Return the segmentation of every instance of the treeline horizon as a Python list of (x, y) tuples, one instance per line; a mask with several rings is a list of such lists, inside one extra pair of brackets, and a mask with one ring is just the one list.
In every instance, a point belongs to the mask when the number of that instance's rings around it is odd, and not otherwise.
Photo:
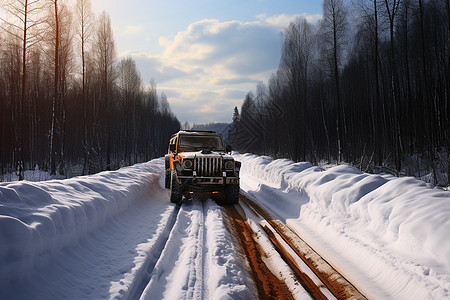
[(449, 172), (450, 124), (450, 110), (449, 106), (450, 88), (450, 0), (324, 0), (323, 5), (323, 19), (315, 26), (300, 16), (284, 29), (282, 36), (282, 52), (278, 70), (267, 83), (259, 82), (255, 91), (247, 94), (240, 110), (235, 108), (229, 138), (234, 148), (240, 151), (289, 158), (295, 161), (311, 161), (316, 163), (322, 160), (352, 163), (363, 171), (380, 172), (418, 176), (427, 172), (435, 184), (448, 185)]
[(42, 170), (47, 170), (52, 174), (66, 174), (66, 165), (83, 164), (83, 174), (90, 174), (105, 170), (110, 170), (161, 156), (165, 152), (170, 135), (180, 128), (180, 123), (171, 110), (166, 95), (157, 93), (157, 86), (154, 79), (145, 86), (134, 61), (131, 57), (118, 59), (109, 15), (104, 12), (97, 16), (92, 12), (90, 0), (75, 0), (71, 6), (68, 1), (56, 0), (34, 0), (22, 1), (4, 0), (0, 17), (0, 173), (17, 172), (19, 179), (23, 179), (24, 170), (34, 170), (36, 165)]

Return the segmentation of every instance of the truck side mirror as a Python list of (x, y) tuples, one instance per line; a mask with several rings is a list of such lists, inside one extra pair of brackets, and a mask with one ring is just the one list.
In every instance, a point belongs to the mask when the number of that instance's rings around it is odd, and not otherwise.
[(232, 152), (232, 148), (231, 145), (227, 145), (225, 149), (227, 153), (231, 153)]
[(170, 144), (169, 149), (171, 152), (175, 152), (176, 150), (176, 144)]

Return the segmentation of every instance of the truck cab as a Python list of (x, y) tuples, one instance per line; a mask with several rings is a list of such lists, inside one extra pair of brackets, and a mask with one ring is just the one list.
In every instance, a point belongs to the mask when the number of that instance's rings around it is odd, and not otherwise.
[(189, 198), (192, 193), (220, 193), (224, 195), (225, 203), (230, 204), (238, 203), (240, 184), (239, 174), (241, 163), (235, 160), (231, 155), (231, 146), (224, 147), (222, 135), (213, 131), (204, 131), (184, 130), (177, 133), (172, 136), (169, 142), (168, 154), (165, 155), (165, 187), (171, 191), (170, 201), (174, 203), (180, 203), (184, 197)]

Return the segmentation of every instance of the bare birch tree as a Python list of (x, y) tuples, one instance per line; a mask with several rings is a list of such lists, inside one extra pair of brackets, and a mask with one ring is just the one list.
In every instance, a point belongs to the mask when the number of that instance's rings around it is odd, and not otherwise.
[(369, 36), (370, 52), (370, 59), (373, 65), (374, 85), (374, 91), (375, 91), (373, 100), (371, 101), (373, 134), (374, 137), (373, 142), (373, 148), (375, 159), (378, 165), (382, 165), (383, 153), (382, 145), (383, 146), (382, 138), (383, 134), (382, 125), (382, 121), (383, 117), (381, 111), (382, 104), (381, 103), (382, 99), (380, 94), (379, 57), (379, 39), (380, 35), (379, 16), (379, 12), (380, 0), (357, 0), (353, 2), (358, 8), (359, 13), (357, 23), (360, 33)]
[(330, 56), (330, 61), (332, 73), (334, 79), (336, 103), (336, 128), (338, 152), (338, 162), (342, 161), (343, 148), (344, 144), (344, 130), (345, 126), (344, 122), (344, 114), (340, 89), (340, 76), (339, 72), (343, 56), (343, 48), (346, 42), (346, 37), (348, 28), (347, 15), (344, 0), (324, 0), (323, 5), (323, 17), (321, 27), (323, 34), (323, 40)]
[(69, 11), (63, 0), (50, 0), (51, 4), (48, 15), (48, 22), (47, 37), (53, 50), (48, 52), (51, 53), (53, 64), (53, 84), (52, 107), (52, 116), (50, 136), (50, 160), (51, 174), (56, 174), (56, 163), (59, 162), (59, 170), (60, 174), (64, 174), (65, 164), (65, 160), (64, 156), (65, 150), (65, 135), (66, 113), (66, 103), (67, 79), (69, 74), (72, 61), (72, 34), (71, 30), (72, 16)]
[(16, 147), (16, 157), (19, 180), (24, 180), (24, 166), (25, 160), (24, 153), (29, 150), (29, 146), (26, 142), (26, 116), (27, 95), (26, 91), (27, 83), (27, 60), (30, 49), (40, 41), (41, 31), (39, 27), (43, 22), (41, 15), (43, 8), (42, 1), (36, 0), (21, 0), (17, 1), (11, 0), (5, 0), (2, 7), (8, 15), (7, 19), (0, 17), (4, 24), (0, 24), (5, 31), (11, 35), (17, 38), (21, 41), (22, 56), (21, 91), (19, 104), (18, 125)]
[[(96, 64), (101, 83), (100, 91), (106, 129), (110, 127), (110, 112), (112, 105), (112, 86), (115, 80), (114, 65), (116, 58), (115, 42), (114, 41), (110, 17), (106, 12), (102, 12), (98, 21), (98, 26), (95, 44), (94, 45), (94, 49), (96, 60)], [(109, 129), (103, 132), (106, 137), (106, 169), (111, 170), (111, 135)]]
[(83, 165), (83, 174), (88, 174), (88, 167), (90, 156), (90, 147), (88, 139), (87, 118), (87, 94), (86, 57), (87, 48), (90, 42), (93, 31), (92, 29), (94, 20), (94, 16), (91, 10), (91, 0), (78, 0), (76, 3), (76, 10), (77, 24), (76, 28), (77, 32), (78, 42), (81, 58), (82, 89), (83, 131), (84, 164)]
[[(121, 60), (118, 69), (118, 80), (117, 84), (121, 100), (121, 109), (123, 112), (125, 137), (123, 145), (125, 150), (124, 153), (124, 160), (130, 164), (132, 163), (136, 163), (137, 159), (136, 154), (137, 156), (137, 106), (140, 104), (142, 91), (142, 82), (141, 77), (137, 69), (135, 61), (130, 57)], [(133, 149), (129, 149), (131, 145)], [(131, 162), (130, 158), (134, 158)]]
[(401, 154), (402, 150), (401, 135), (401, 128), (399, 122), (399, 109), (398, 93), (397, 89), (398, 83), (396, 68), (396, 52), (394, 30), (395, 32), (396, 19), (401, 2), (401, 0), (384, 0), (385, 14), (388, 20), (389, 26), (389, 39), (390, 43), (389, 60), (389, 71), (391, 100), (389, 104), (392, 106), (392, 115), (391, 120), (393, 127), (392, 135), (395, 146), (395, 162), (397, 171), (400, 171), (401, 167)]
[(312, 26), (304, 18), (297, 17), (286, 29), (283, 34), (282, 56), (280, 62), (279, 73), (285, 82), (289, 87), (292, 109), (287, 114), (292, 126), (288, 127), (291, 135), (294, 139), (292, 143), (293, 148), (292, 153), (301, 153), (300, 157), (295, 157), (294, 161), (300, 159), (306, 160), (306, 151), (305, 144), (299, 141), (307, 139), (307, 127), (305, 122), (306, 107), (308, 100), (308, 78), (309, 70), (313, 54), (313, 46), (314, 42)]

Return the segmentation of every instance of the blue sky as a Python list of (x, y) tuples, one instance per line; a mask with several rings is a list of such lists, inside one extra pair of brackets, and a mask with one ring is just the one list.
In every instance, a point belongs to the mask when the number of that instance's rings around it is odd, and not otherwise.
[(98, 14), (104, 10), (111, 16), (115, 40), (119, 57), (132, 56), (136, 61), (145, 85), (154, 77), (158, 85), (158, 90), (166, 94), (173, 111), (181, 122), (201, 123), (214, 122), (231, 122), (234, 106), (240, 107), (247, 92), (254, 89), (258, 81), (267, 81), (277, 68), (280, 57), (281, 40), (280, 35), (284, 27), (297, 16), (304, 16), (313, 23), (320, 18), (322, 1), (290, 0), (226, 0), (219, 1), (193, 0), (189, 1), (173, 0), (158, 1), (134, 0), (92, 0), (93, 9)]

